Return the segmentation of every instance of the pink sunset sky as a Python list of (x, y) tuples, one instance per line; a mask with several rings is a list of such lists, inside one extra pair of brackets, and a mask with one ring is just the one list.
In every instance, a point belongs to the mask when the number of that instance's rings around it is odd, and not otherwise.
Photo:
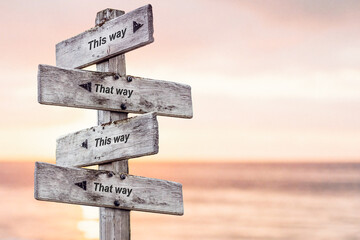
[(0, 62), (1, 69), (0, 108), (0, 160), (54, 160), (56, 137), (96, 125), (96, 110), (90, 110), (40, 105), (37, 101), (37, 64), (55, 65), (55, 45), (94, 26), (96, 12), (108, 8), (122, 9), (128, 12), (149, 3), (153, 6), (155, 42), (126, 54), (127, 73), (131, 75), (188, 84), (192, 87), (194, 115), (192, 120), (163, 117), (159, 117), (160, 145), (159, 154), (143, 160), (249, 161), (360, 161), (360, 1), (309, 0), (273, 1), (218, 1), (212, 0), (180, 1), (57, 1), (27, 1), (13, 0), (0, 2), (1, 15)]

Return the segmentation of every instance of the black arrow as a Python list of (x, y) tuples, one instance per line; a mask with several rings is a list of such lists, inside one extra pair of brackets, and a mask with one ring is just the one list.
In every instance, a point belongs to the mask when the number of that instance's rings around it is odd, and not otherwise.
[(84, 148), (88, 149), (88, 143), (87, 138), (82, 144), (81, 146)]
[(143, 24), (137, 23), (134, 21), (133, 22), (133, 33), (134, 33), (143, 26)]
[(79, 86), (89, 91), (90, 93), (91, 91), (91, 82), (89, 82), (85, 84), (80, 84)]
[(82, 182), (75, 183), (75, 185), (85, 190), (86, 192), (86, 186), (87, 182), (86, 181), (82, 181)]

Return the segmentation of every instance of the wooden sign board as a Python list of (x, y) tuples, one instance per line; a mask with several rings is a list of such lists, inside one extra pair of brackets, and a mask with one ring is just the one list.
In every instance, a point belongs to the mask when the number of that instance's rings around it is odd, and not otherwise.
[(125, 112), (132, 113), (140, 113), (155, 112), (159, 115), (184, 118), (192, 118), (193, 115), (191, 93), (191, 86), (166, 81), (154, 80), (131, 76), (121, 77), (114, 73), (64, 69), (46, 65), (39, 65), (38, 72), (38, 101), (43, 104), (72, 107)]
[(112, 57), (132, 50), (153, 42), (153, 18), (151, 5), (147, 5), (106, 22), (100, 26), (98, 26), (76, 36), (61, 42), (56, 45), (56, 65), (60, 67), (71, 68), (82, 68), (107, 59)]
[(134, 176), (126, 174), (116, 174), (110, 171), (106, 171), (92, 170), (80, 168), (69, 168), (57, 166), (52, 164), (36, 162), (35, 167), (35, 199), (40, 200), (101, 207), (117, 208), (131, 210), (178, 215), (183, 215), (183, 208), (182, 185), (178, 183), (163, 180)]
[(154, 154), (158, 153), (158, 124), (155, 113), (150, 113), (142, 115), (97, 126), (76, 132), (57, 139), (56, 158), (56, 164), (60, 166), (82, 167), (85, 166), (101, 164), (114, 161)]

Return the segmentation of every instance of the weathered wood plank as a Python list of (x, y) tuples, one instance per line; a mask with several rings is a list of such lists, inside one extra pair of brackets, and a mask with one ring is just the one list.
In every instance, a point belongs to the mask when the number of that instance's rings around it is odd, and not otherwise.
[(178, 183), (162, 180), (142, 177), (125, 174), (118, 174), (111, 171), (83, 169), (84, 168), (70, 168), (57, 166), (52, 164), (36, 162), (35, 167), (35, 198), (38, 200), (93, 206), (124, 209), (141, 211), (177, 215), (183, 215), (183, 208), (182, 185)]
[(123, 120), (104, 124), (75, 132), (57, 139), (56, 158), (56, 164), (60, 166), (79, 167), (101, 164), (124, 159), (134, 158), (158, 153), (158, 124), (155, 113), (150, 113)]
[(56, 45), (56, 65), (61, 67), (70, 68), (82, 68), (107, 59), (112, 57), (132, 50), (153, 42), (153, 18), (151, 5), (146, 5), (128, 13), (120, 16), (108, 21), (99, 22), (97, 26), (87, 31), (69, 39), (62, 41)]
[(93, 109), (115, 111), (119, 111), (131, 113), (138, 113), (155, 112), (159, 115), (186, 118), (191, 118), (193, 114), (191, 94), (191, 87), (187, 85), (167, 81), (155, 80), (130, 76), (121, 76), (117, 74), (108, 72), (98, 72), (78, 70), (73, 70), (44, 65), (39, 65), (38, 72), (38, 101), (43, 104)]

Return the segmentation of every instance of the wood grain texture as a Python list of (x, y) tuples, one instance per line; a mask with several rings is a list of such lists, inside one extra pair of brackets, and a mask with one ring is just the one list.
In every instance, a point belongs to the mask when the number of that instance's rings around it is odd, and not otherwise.
[[(130, 240), (131, 236), (130, 223), (130, 210), (116, 209), (100, 207), (99, 212), (100, 240)], [(117, 73), (121, 76), (126, 76), (126, 66), (125, 55), (122, 54), (97, 64), (96, 65), (97, 71), (103, 72), (107, 72), (111, 71)], [(128, 113), (98, 110), (98, 125), (118, 120), (122, 120), (128, 117)], [(99, 165), (99, 170), (105, 170), (112, 171), (118, 174), (123, 173), (129, 173), (128, 159)], [(120, 10), (106, 9), (105, 10), (98, 12), (95, 21), (96, 26), (114, 18), (116, 16), (126, 13)]]
[(123, 178), (118, 174), (112, 171), (81, 169), (83, 168), (70, 168), (57, 166), (52, 164), (36, 162), (35, 167), (35, 198), (38, 200), (93, 206), (141, 211), (177, 215), (183, 215), (183, 208), (182, 185), (178, 183), (162, 180), (122, 174)]
[[(99, 212), (100, 237), (100, 240), (130, 240), (131, 231), (130, 230), (130, 210), (118, 209), (100, 207)], [(99, 170), (105, 170), (115, 172), (116, 174), (127, 173), (129, 172), (128, 164), (128, 160), (121, 160), (123, 161), (118, 161), (106, 164), (99, 165)], [(113, 113), (118, 115), (123, 113)], [(127, 115), (126, 113), (123, 115)]]
[(108, 8), (98, 12), (96, 16), (95, 23), (95, 27), (99, 27), (103, 25), (106, 22), (120, 16), (125, 14), (125, 12), (121, 10)]
[[(151, 5), (146, 5), (128, 13), (117, 17), (111, 20), (106, 19), (98, 20), (97, 22), (97, 26), (83, 33), (61, 42), (56, 45), (56, 65), (61, 67), (70, 68), (82, 68), (102, 61), (112, 57), (132, 50), (153, 42), (153, 18)], [(115, 39), (111, 41), (109, 37), (115, 34)], [(115, 16), (120, 15), (115, 12), (114, 11)], [(99, 42), (90, 42), (94, 40)]]
[[(100, 240), (130, 240), (131, 236), (130, 223), (130, 210), (116, 209), (100, 207), (99, 212)], [(119, 55), (108, 60), (100, 63), (96, 65), (97, 71), (104, 72), (104, 71), (108, 72), (110, 70), (117, 73), (121, 76), (125, 76), (126, 72), (125, 55)], [(128, 113), (107, 111), (98, 110), (98, 125), (118, 120), (123, 120), (128, 117)], [(129, 173), (128, 160), (124, 160), (120, 161), (117, 161), (105, 164), (99, 164), (99, 170), (105, 170), (112, 171), (118, 174), (123, 173)], [(97, 13), (96, 23), (101, 20), (102, 22), (101, 18), (112, 14), (101, 14)]]
[[(184, 118), (192, 118), (193, 114), (191, 92), (191, 87), (187, 85), (167, 81), (155, 80), (131, 76), (120, 76), (115, 73), (105, 72), (98, 72), (78, 70), (73, 70), (44, 65), (39, 65), (38, 72), (38, 101), (43, 104), (72, 107), (114, 111), (119, 111), (131, 113), (140, 113), (155, 112), (159, 115)], [(129, 77), (132, 77), (129, 83)]]
[(158, 124), (155, 113), (140, 115), (135, 117), (104, 124), (75, 132), (57, 139), (56, 156), (56, 165), (63, 166), (80, 167), (101, 164), (109, 162), (155, 154), (158, 152)]

